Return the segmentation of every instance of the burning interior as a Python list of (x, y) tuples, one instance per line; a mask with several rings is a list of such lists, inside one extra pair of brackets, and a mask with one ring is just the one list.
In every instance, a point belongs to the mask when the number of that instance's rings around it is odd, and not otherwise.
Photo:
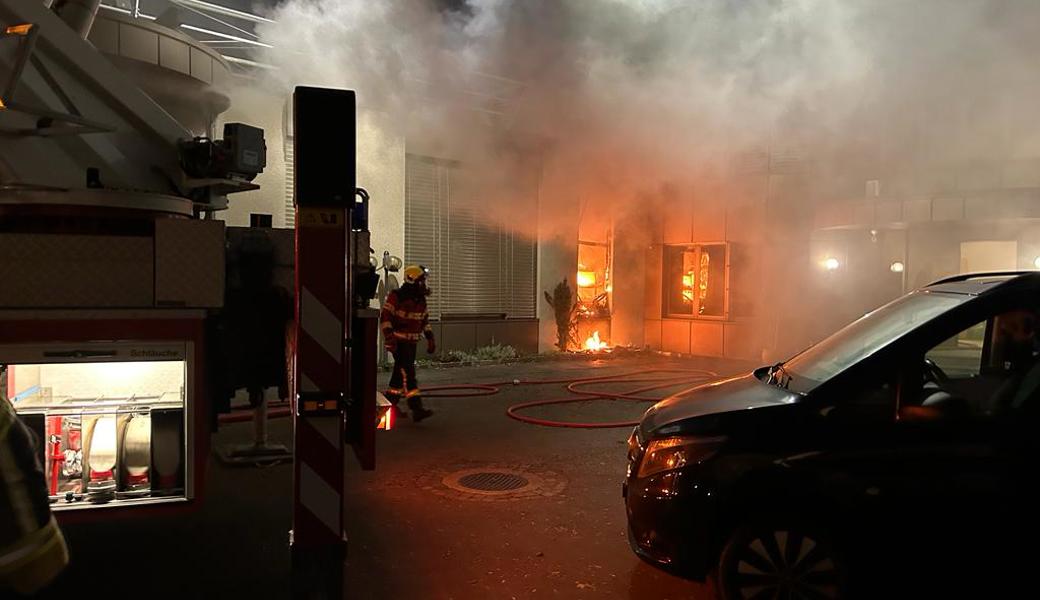
[(664, 247), (664, 313), (670, 316), (725, 319), (728, 313), (728, 245), (724, 243), (669, 245)]
[(613, 290), (611, 280), (611, 245), (609, 240), (604, 242), (578, 241), (577, 288), (575, 314), (577, 334), (576, 339), (581, 345), (580, 350), (597, 351), (609, 348), (611, 317), (611, 296)]

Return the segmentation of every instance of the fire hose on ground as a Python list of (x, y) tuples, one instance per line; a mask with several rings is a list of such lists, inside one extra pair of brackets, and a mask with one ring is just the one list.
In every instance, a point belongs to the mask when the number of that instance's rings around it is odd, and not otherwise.
[[(633, 427), (640, 421), (586, 422), (563, 421), (533, 417), (520, 412), (531, 408), (602, 400), (629, 401), (655, 403), (661, 401), (664, 397), (649, 397), (642, 395), (648, 392), (685, 386), (679, 393), (700, 385), (718, 376), (715, 372), (704, 370), (660, 369), (649, 369), (642, 371), (591, 377), (538, 380), (517, 380), (484, 384), (431, 386), (424, 389), (424, 398), (440, 398), (480, 396), (498, 394), (504, 386), (562, 385), (571, 395), (565, 397), (524, 402), (509, 406), (506, 411), (507, 416), (521, 422), (542, 426), (587, 429)], [(598, 384), (636, 384), (641, 383), (650, 384), (623, 392), (582, 389), (587, 386)]]
[[(530, 386), (561, 385), (571, 394), (565, 397), (523, 402), (509, 406), (506, 411), (507, 417), (529, 424), (552, 427), (590, 429), (632, 427), (639, 421), (584, 422), (564, 421), (539, 418), (526, 415), (521, 412), (532, 408), (603, 400), (653, 403), (661, 401), (664, 397), (645, 396), (649, 392), (679, 388), (675, 393), (682, 393), (719, 376), (716, 372), (696, 369), (650, 369), (641, 371), (591, 377), (530, 380), (518, 380), (477, 384), (461, 384), (428, 386), (423, 388), (423, 398), (467, 398), (497, 395), (507, 386)], [(253, 420), (253, 411), (241, 410), (219, 416), (220, 423), (231, 423)], [(269, 403), (269, 418), (289, 416), (292, 412), (288, 402)], [(587, 388), (594, 385), (623, 385), (647, 384), (622, 392), (618, 392)]]

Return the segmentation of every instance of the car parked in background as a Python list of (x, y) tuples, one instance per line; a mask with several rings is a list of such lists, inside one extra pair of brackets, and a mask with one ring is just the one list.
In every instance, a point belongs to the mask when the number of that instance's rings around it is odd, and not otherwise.
[(719, 597), (728, 598), (949, 597), (940, 588), (965, 593), (969, 585), (981, 585), (986, 597), (1003, 597), (1032, 576), (1037, 514), (1037, 417), (1040, 406), (1040, 273), (962, 275), (942, 280), (881, 307), (787, 361), (681, 393), (652, 406), (629, 438), (628, 472), (624, 488), (631, 546), (642, 559), (667, 570), (699, 581), (711, 577)]

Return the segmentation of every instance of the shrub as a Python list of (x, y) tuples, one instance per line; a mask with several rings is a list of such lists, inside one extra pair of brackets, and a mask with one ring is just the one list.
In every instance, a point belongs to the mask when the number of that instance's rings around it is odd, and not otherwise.
[(518, 357), (518, 353), (514, 347), (507, 345), (494, 344), (494, 345), (480, 347), (470, 352), (459, 350), (452, 350), (442, 354), (435, 360), (446, 363), (460, 363), (484, 361), (497, 361), (514, 359)]

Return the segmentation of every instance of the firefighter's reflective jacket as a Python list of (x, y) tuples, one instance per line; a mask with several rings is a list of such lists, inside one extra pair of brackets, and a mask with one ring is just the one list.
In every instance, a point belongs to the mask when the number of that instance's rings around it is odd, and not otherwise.
[(11, 592), (27, 595), (36, 593), (53, 580), (68, 563), (68, 554), (63, 535), (50, 512), (46, 480), (36, 452), (32, 433), (16, 416), (13, 408), (6, 399), (0, 397), (0, 597), (7, 597)]
[(407, 284), (389, 293), (382, 308), (380, 321), (384, 336), (392, 336), (399, 340), (410, 342), (417, 342), (423, 338), (432, 339), (433, 335), (432, 329), (429, 323), (429, 315), (425, 295), (417, 285)]

